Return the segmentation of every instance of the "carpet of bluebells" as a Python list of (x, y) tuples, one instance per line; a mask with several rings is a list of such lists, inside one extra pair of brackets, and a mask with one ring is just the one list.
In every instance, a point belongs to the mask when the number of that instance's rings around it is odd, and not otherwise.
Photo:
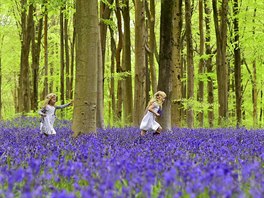
[(139, 128), (111, 128), (104, 130), (98, 130), (97, 135), (81, 135), (77, 138), (72, 138), (72, 133), (69, 122), (57, 120), (56, 124), (57, 135), (45, 137), (39, 134), (38, 119), (20, 118), (11, 122), (0, 123), (0, 197), (10, 198), (15, 197), (50, 197), (54, 198), (81, 197), (155, 197), (250, 197), (259, 198), (264, 196), (264, 130), (230, 129), (184, 129), (176, 128), (169, 132), (165, 132), (160, 135), (154, 136), (150, 131), (145, 137), (141, 138)]

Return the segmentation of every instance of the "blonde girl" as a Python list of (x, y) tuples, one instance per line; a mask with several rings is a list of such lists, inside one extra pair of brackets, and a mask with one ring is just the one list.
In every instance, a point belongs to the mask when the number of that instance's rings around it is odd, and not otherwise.
[(52, 134), (56, 134), (56, 132), (53, 126), (56, 117), (56, 113), (55, 115), (57, 109), (62, 109), (71, 105), (72, 103), (71, 101), (70, 103), (58, 106), (55, 106), (56, 100), (56, 95), (53, 93), (49, 93), (45, 98), (44, 104), (42, 109), (39, 112), (42, 118), (41, 117), (40, 129), (41, 133), (45, 134), (47, 136)]
[(143, 136), (147, 133), (146, 132), (150, 130), (155, 131), (154, 135), (155, 134), (160, 134), (162, 128), (158, 122), (156, 122), (155, 118), (158, 116), (160, 116), (160, 113), (159, 113), (162, 108), (162, 105), (165, 100), (166, 96), (166, 93), (162, 91), (159, 91), (155, 93), (153, 97), (149, 102), (146, 109), (146, 112), (141, 122), (140, 126), (141, 132), (141, 136)]

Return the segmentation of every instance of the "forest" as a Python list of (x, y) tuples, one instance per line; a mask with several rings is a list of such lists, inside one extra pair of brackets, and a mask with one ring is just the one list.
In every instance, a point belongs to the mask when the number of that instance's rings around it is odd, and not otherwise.
[(263, 82), (264, 1), (258, 0), (62, 0), (0, 0), (0, 197), (9, 198), (41, 197), (54, 198), (84, 198), (88, 197), (121, 198), (125, 197), (142, 198), (210, 198), (214, 197), (251, 198), (261, 198), (264, 194), (264, 175)]
[[(73, 0), (58, 0), (54, 1), (42, 0), (9, 0), (1, 2), (0, 23), (0, 80), (1, 92), (0, 105), (1, 119), (9, 120), (22, 115), (37, 116), (37, 112), (47, 94), (53, 92), (57, 94), (59, 104), (74, 100), (74, 107), (59, 114), (61, 119), (73, 119), (73, 125), (79, 125), (78, 120), (89, 119), (87, 123), (95, 123), (91, 128), (113, 126), (138, 126), (149, 100), (158, 89), (168, 94), (163, 109), (163, 116), (159, 119), (166, 130), (174, 127), (203, 128), (222, 127), (241, 127), (258, 128), (263, 126), (263, 109), (262, 70), (263, 66), (262, 53), (263, 23), (262, 12), (264, 5), (262, 1), (222, 0), (176, 1), (164, 0), (160, 1), (150, 0), (110, 0), (92, 1), (94, 5), (84, 10)], [(80, 114), (82, 104), (84, 100), (89, 104), (84, 111), (88, 118), (84, 118)]]

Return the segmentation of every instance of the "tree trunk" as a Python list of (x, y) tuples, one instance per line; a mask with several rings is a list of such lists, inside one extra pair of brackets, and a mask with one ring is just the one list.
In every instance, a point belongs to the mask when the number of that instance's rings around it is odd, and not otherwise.
[[(204, 31), (203, 20), (204, 22), (203, 13), (204, 12), (203, 5), (203, 0), (199, 0), (199, 24), (200, 42), (200, 49), (199, 53), (200, 57), (198, 74), (202, 77), (204, 73), (204, 58), (201, 57), (204, 55)], [(198, 87), (197, 101), (200, 103), (201, 110), (198, 114), (198, 119), (200, 128), (201, 127), (203, 127), (204, 121), (203, 100), (204, 102), (204, 81), (199, 78)]]
[(74, 72), (75, 56), (75, 48), (76, 32), (76, 15), (74, 12), (73, 19), (73, 33), (71, 47), (71, 56), (70, 73), (70, 97), (72, 100), (73, 96), (73, 82)]
[[(192, 15), (191, 10), (191, 4), (190, 0), (185, 0), (185, 13), (186, 31), (186, 35), (187, 55), (187, 99), (189, 100), (193, 100), (194, 98), (194, 72), (193, 53), (192, 32), (191, 25), (191, 19)], [(187, 107), (187, 124), (189, 128), (193, 128), (194, 122), (194, 114), (192, 104), (188, 104)]]
[[(105, 21), (100, 21), (100, 34), (102, 54), (102, 60), (103, 74), (104, 76), (105, 59), (106, 40), (107, 30), (107, 25), (103, 22)], [(110, 17), (112, 10), (113, 9), (110, 9), (108, 5), (107, 5), (102, 1), (100, 1), (100, 15), (101, 19), (106, 20), (108, 20)], [(113, 4), (113, 0), (107, 0), (110, 6), (111, 5)]]
[(145, 72), (145, 40), (146, 42), (145, 33), (145, 0), (135, 0), (135, 74), (134, 95), (134, 99), (133, 120), (133, 125), (137, 127), (140, 123), (144, 113), (146, 107), (145, 98), (146, 81)]
[(98, 47), (98, 39), (94, 39), (98, 37), (98, 10), (97, 6), (98, 2), (97, 0), (76, 0), (76, 57), (76, 81), (75, 86), (74, 101), (73, 122), (72, 129), (74, 132), (74, 137), (78, 136), (81, 133), (87, 133), (96, 132), (96, 126), (97, 92), (97, 83), (98, 53), (97, 55)]
[[(64, 76), (65, 64), (64, 52), (65, 47), (64, 42), (64, 15), (63, 13), (65, 9), (64, 7), (61, 7), (60, 12), (60, 100), (63, 105), (65, 102), (65, 94), (64, 90), (65, 90)], [(62, 115), (63, 117), (63, 113), (61, 111)]]
[(181, 127), (181, 110), (182, 103), (181, 105), (182, 94), (181, 77), (182, 79), (181, 72), (181, 43), (182, 21), (182, 0), (178, 0), (175, 4), (173, 8), (173, 37), (172, 68), (172, 87), (173, 85), (171, 100), (172, 101), (171, 106), (171, 118), (172, 126), (174, 127), (176, 126)]
[(163, 105), (163, 114), (161, 118), (159, 119), (161, 125), (164, 130), (171, 130), (171, 103), (172, 81), (172, 77), (171, 73), (172, 67), (172, 54), (173, 48), (172, 44), (173, 36), (172, 37), (173, 29), (173, 13), (174, 3), (176, 2), (169, 0), (162, 0), (161, 3), (160, 36), (160, 55), (159, 59), (160, 63), (159, 68), (159, 73), (158, 90), (164, 91), (167, 95), (166, 101)]
[(98, 65), (97, 88), (98, 89), (97, 92), (97, 116), (96, 120), (97, 124), (96, 123), (97, 128), (105, 129), (104, 122), (104, 105), (103, 88), (103, 80), (102, 55), (100, 36), (100, 27), (98, 27), (98, 52), (97, 50), (98, 56)]
[[(29, 60), (30, 46), (32, 38), (33, 18), (33, 12), (34, 8), (32, 4), (30, 4), (28, 8), (28, 16), (27, 13), (27, 9), (23, 9), (21, 16), (22, 33), (21, 44), (21, 57), (20, 66), (19, 87), (19, 93), (18, 97), (19, 103), (19, 112), (24, 113), (26, 113), (30, 111), (31, 100), (30, 93), (30, 73)], [(26, 8), (27, 2), (26, 0), (22, 0), (21, 3), (21, 7)]]
[(155, 16), (155, 2), (154, 0), (150, 0), (150, 9), (148, 9), (148, 4), (146, 1), (146, 11), (148, 19), (149, 31), (149, 53), (148, 53), (150, 69), (151, 82), (152, 92), (153, 94), (157, 92), (157, 80), (155, 63), (154, 58), (154, 54), (156, 49), (155, 42)]
[[(32, 40), (32, 79), (33, 83), (32, 100), (31, 108), (33, 111), (37, 111), (38, 107), (38, 97), (39, 77), (39, 64), (40, 60), (41, 42), (42, 37), (43, 21), (43, 17), (41, 17), (38, 22), (38, 25), (36, 29), (34, 28), (32, 32), (33, 37)], [(37, 35), (37, 39), (36, 37), (35, 32), (36, 30)]]
[(237, 122), (237, 126), (240, 126), (241, 124), (242, 111), (241, 110), (242, 103), (241, 84), (241, 60), (239, 35), (239, 20), (238, 16), (239, 12), (238, 0), (234, 0), (233, 10), (234, 14), (234, 18), (233, 22), (234, 26), (234, 32), (235, 36), (234, 41), (234, 56), (235, 74), (235, 82), (236, 106), (236, 112)]
[[(122, 66), (121, 63), (121, 55), (123, 44), (122, 25), (121, 11), (120, 8), (119, 4), (119, 0), (116, 0), (116, 16), (117, 20), (118, 36), (118, 42), (116, 52), (116, 70), (117, 74), (119, 74), (123, 72)], [(117, 117), (118, 121), (121, 121), (122, 117), (122, 105), (123, 101), (122, 86), (122, 78), (118, 78), (117, 94), (117, 98), (116, 119)]]
[[(257, 100), (258, 96), (257, 85), (257, 71), (256, 64), (256, 60), (254, 57), (253, 64), (253, 83), (252, 87), (253, 85), (252, 91), (253, 113), (253, 126), (254, 128), (258, 126), (258, 121), (257, 116), (258, 118), (257, 111), (258, 107), (256, 106), (258, 105)], [(253, 28), (253, 39), (255, 36), (255, 21), (257, 8), (254, 9), (253, 19), (252, 21), (254, 25)], [(256, 4), (256, 0), (255, 0), (255, 2)]]
[(42, 100), (44, 100), (49, 91), (48, 82), (49, 69), (48, 66), (48, 15), (46, 3), (47, 3), (46, 1), (44, 2), (45, 6), (44, 23), (44, 72), (45, 70), (44, 86), (42, 98)]
[(219, 112), (219, 121), (218, 119), (219, 125), (227, 124), (226, 123), (228, 116), (228, 73), (226, 61), (226, 57), (227, 35), (227, 23), (228, 17), (227, 19), (228, 14), (227, 9), (228, 11), (228, 0), (222, 0), (222, 3), (220, 13), (221, 13), (220, 18), (220, 26), (218, 20), (217, 0), (213, 0), (212, 2), (213, 8), (214, 20), (215, 30), (217, 45), (216, 64), (217, 68), (217, 76), (218, 90)]
[(110, 96), (109, 96), (111, 99), (111, 107), (112, 113), (109, 112), (111, 119), (110, 123), (113, 123), (113, 121), (116, 111), (115, 94), (115, 82), (114, 78), (115, 72), (115, 64), (116, 48), (116, 44), (114, 38), (114, 33), (112, 29), (110, 27), (111, 43), (111, 66), (110, 70), (111, 74), (110, 81)]
[(123, 56), (124, 60), (123, 61), (124, 65), (123, 67), (124, 71), (129, 73), (130, 74), (125, 77), (124, 84), (124, 111), (124, 118), (125, 124), (129, 126), (130, 125), (132, 124), (132, 116), (133, 100), (132, 87), (131, 68), (131, 47), (130, 24), (129, 2), (129, 0), (123, 0), (123, 4), (125, 5), (122, 9), (124, 25), (124, 33), (123, 52)]
[(70, 86), (70, 60), (69, 47), (69, 43), (68, 26), (68, 20), (66, 17), (64, 20), (64, 35), (65, 51), (65, 64), (66, 80), (66, 100), (69, 100), (70, 98), (71, 87)]
[(211, 9), (207, 6), (209, 6), (208, 0), (205, 0), (204, 4), (205, 14), (205, 25), (206, 29), (205, 44), (206, 51), (205, 52), (207, 57), (208, 57), (205, 62), (205, 63), (207, 70), (207, 76), (208, 74), (207, 81), (207, 93), (208, 91), (207, 97), (207, 101), (209, 105), (208, 110), (208, 119), (209, 127), (212, 128), (214, 123), (214, 107), (213, 109), (214, 102), (213, 83), (212, 75), (213, 75), (212, 55), (211, 44), (211, 31), (210, 24), (211, 18), (210, 20)]

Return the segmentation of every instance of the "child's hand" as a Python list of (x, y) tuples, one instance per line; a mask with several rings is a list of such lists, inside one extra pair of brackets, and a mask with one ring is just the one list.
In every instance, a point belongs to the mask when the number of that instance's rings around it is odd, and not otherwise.
[(72, 105), (73, 105), (74, 101), (72, 99), (72, 102), (71, 100), (69, 104)]
[(161, 115), (158, 113), (156, 113), (156, 116), (159, 117)]

